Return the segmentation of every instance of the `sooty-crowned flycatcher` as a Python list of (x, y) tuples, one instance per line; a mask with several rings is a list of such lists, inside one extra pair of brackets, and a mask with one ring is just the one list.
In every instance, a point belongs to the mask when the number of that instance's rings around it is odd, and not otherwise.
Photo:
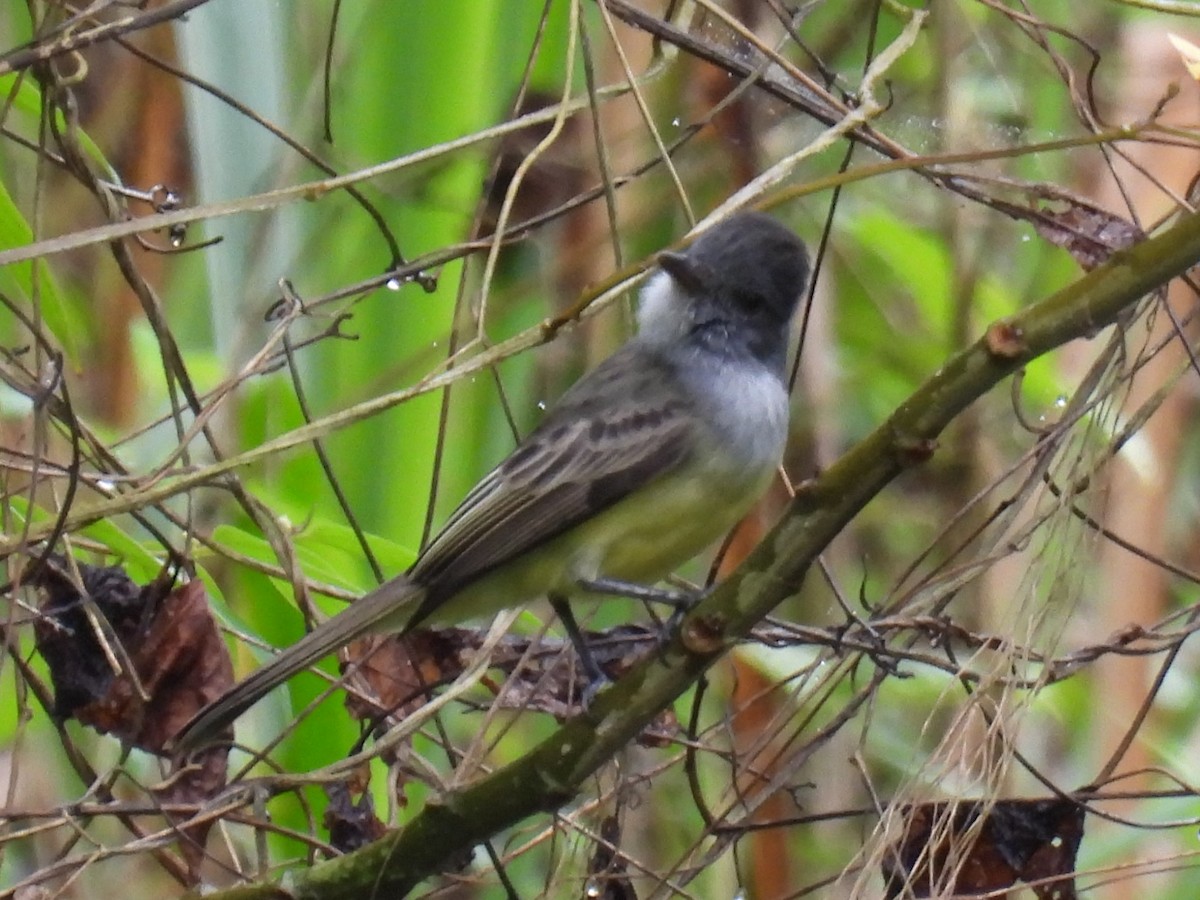
[(272, 687), (366, 632), (406, 632), (420, 625), (458, 622), (545, 596), (567, 598), (594, 595), (597, 581), (651, 584), (728, 531), (761, 495), (781, 461), (787, 435), (788, 399), (784, 376), (790, 322), (808, 280), (809, 264), (804, 244), (778, 221), (759, 213), (738, 213), (712, 226), (681, 252), (663, 252), (641, 296), (637, 335), (567, 391), (532, 432), (468, 494), (409, 570), (360, 598), (200, 711), (177, 736), (174, 749), (181, 754), (207, 743)]

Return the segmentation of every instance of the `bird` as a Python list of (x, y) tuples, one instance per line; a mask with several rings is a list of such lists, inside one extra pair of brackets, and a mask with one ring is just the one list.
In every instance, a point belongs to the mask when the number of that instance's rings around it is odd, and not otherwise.
[(362, 596), (199, 711), (176, 735), (172, 752), (181, 756), (216, 742), (240, 714), (293, 675), (365, 633), (406, 633), (417, 627), (462, 622), (547, 597), (578, 647), (580, 637), (570, 612), (572, 602), (622, 592), (622, 586), (652, 585), (720, 538), (744, 516), (768, 486), (783, 459), (790, 411), (785, 369), (792, 319), (809, 282), (810, 264), (805, 243), (775, 217), (747, 210), (717, 221), (680, 250), (662, 251), (641, 292), (635, 336), (570, 387), (548, 411), (542, 421), (467, 494), (409, 569)]

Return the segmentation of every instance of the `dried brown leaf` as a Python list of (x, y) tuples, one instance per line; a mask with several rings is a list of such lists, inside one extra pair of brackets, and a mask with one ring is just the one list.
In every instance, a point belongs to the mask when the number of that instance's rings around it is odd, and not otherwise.
[[(391, 636), (369, 636), (349, 646), (344, 671), (350, 671), (347, 705), (354, 717), (373, 720), (386, 715), (402, 717), (420, 707), (429, 691), (456, 678), (466, 668), (483, 643), (484, 633), (476, 629), (448, 628), (435, 630), (417, 629), (402, 638)], [(580, 712), (585, 678), (568, 643), (540, 637), (534, 646), (529, 638), (509, 635), (501, 642), (492, 659), (492, 668), (506, 675), (503, 691), (489, 680), (484, 682), (499, 694), (498, 704), (505, 709), (543, 712), (563, 720)], [(654, 652), (658, 645), (658, 631), (639, 626), (629, 626), (586, 635), (595, 661), (610, 679), (617, 679), (647, 652)], [(660, 746), (679, 730), (673, 711), (667, 709), (638, 740), (648, 746)]]
[(126, 672), (115, 671), (109, 656), (84, 612), (83, 601), (65, 573), (50, 567), (39, 578), (47, 598), (35, 630), (38, 648), (47, 661), (55, 689), (55, 715), (72, 716), (104, 733), (111, 733), (138, 748), (160, 755), (175, 732), (208, 702), (222, 695), (234, 682), (230, 657), (210, 612), (203, 585), (195, 580), (168, 592), (158, 583), (139, 588), (117, 567), (102, 568), (79, 565), (85, 588), (133, 665), (136, 680)]
[(1074, 195), (1042, 185), (1037, 196), (1047, 202), (1026, 206), (995, 199), (991, 202), (996, 208), (1015, 218), (1029, 222), (1042, 238), (1067, 251), (1085, 271), (1091, 271), (1106, 262), (1116, 252), (1129, 248), (1145, 238), (1145, 232), (1134, 223)]
[[(386, 825), (375, 815), (372, 798), (365, 784), (355, 784), (349, 781), (340, 781), (326, 785), (326, 793), (330, 801), (324, 815), (324, 822), (329, 831), (329, 843), (343, 853), (352, 852), (382, 837), (387, 831)], [(353, 796), (356, 792), (359, 796), (356, 801)]]
[[(198, 579), (170, 591), (161, 582), (139, 587), (118, 567), (78, 566), (84, 590), (112, 630), (108, 639), (119, 641), (124, 654), (104, 645), (88, 615), (77, 586), (57, 561), (53, 561), (34, 579), (46, 595), (35, 630), (38, 649), (47, 661), (55, 691), (55, 715), (72, 718), (148, 752), (163, 755), (168, 741), (199, 709), (228, 690), (233, 681), (232, 664), (208, 605), (206, 592)], [(219, 747), (198, 754), (155, 793), (160, 801), (172, 804), (200, 804), (217, 794), (226, 784), (227, 749)], [(197, 878), (211, 821), (181, 829), (183, 856)], [(131, 662), (135, 676), (119, 668), (122, 658)]]
[(927, 803), (907, 808), (905, 831), (890, 849), (882, 867), (888, 897), (927, 897), (946, 893), (968, 896), (1002, 891), (1023, 880), (1041, 900), (1073, 900), (1076, 896), (1074, 881), (1075, 860), (1083, 834), (1084, 808), (1070, 799), (1003, 800), (987, 807), (976, 801)]

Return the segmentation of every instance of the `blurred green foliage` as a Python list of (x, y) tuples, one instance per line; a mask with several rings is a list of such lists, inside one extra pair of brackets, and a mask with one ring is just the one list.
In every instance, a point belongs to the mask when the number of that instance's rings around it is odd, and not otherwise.
[[(327, 296), (388, 271), (393, 262), (377, 224), (343, 192), (314, 192), (311, 201), (211, 219), (188, 233), (218, 236), (236, 220), (246, 238), (164, 259), (158, 288), (188, 367), (203, 393), (231, 378), (269, 332), (264, 317), (285, 277), (302, 299), (323, 297), (296, 328), (295, 341), (316, 336), (341, 312), (351, 315), (339, 332), (293, 354), (308, 406), (302, 409), (285, 360), (275, 359), (242, 382), (216, 421), (217, 442), (226, 456), (261, 445), (312, 420), (412, 386), (441, 371), (453, 345), (478, 351), (535, 328), (579, 296), (555, 297), (556, 258), (570, 243), (536, 239), (505, 252), (480, 323), (481, 254), (435, 267), (437, 290), (427, 294), (414, 283)], [(856, 180), (854, 170), (879, 159), (858, 148), (834, 212), (818, 301), (827, 304), (833, 347), (805, 347), (836, 368), (836, 422), (825, 423), (841, 450), (872, 430), (952, 353), (989, 323), (1071, 282), (1079, 272), (1067, 253), (993, 211), (964, 209), (965, 202), (909, 171)], [(248, 26), (282, 37), (260, 47), (256, 63), (282, 91), (279, 125), (346, 173), (484, 130), (509, 118), (543, 14), (542, 4), (479, 0), (343, 5), (330, 61), (332, 144), (322, 138), (322, 85), (329, 7), (244, 2), (212, 5), (175, 24), (176, 31)], [(410, 564), (430, 522), (435, 526), (551, 400), (556, 371), (576, 371), (625, 327), (617, 309), (602, 314), (591, 347), (562, 340), (566, 357), (533, 350), (335, 431), (322, 440), (338, 483), (385, 576)], [(891, 107), (875, 126), (922, 154), (981, 151), (1084, 134), (1065, 87), (1031, 43), (987, 5), (962, 2), (940, 6), (916, 45), (888, 74)], [(101, 246), (0, 267), (0, 288), (11, 307), (39, 317), (68, 361), (67, 380), (80, 386), (80, 413), (133, 473), (153, 472), (177, 443), (160, 345), (138, 314), (128, 331), (139, 402), (124, 421), (104, 421), (87, 389), (111, 323), (99, 298), (118, 279)], [(220, 621), (239, 635), (230, 642), (241, 674), (303, 633), (303, 621), (269, 540), (225, 491), (213, 487), (169, 503), (206, 538), (188, 546)], [(304, 445), (236, 474), (287, 535), (305, 578), (352, 596), (373, 586), (372, 570), (313, 450)], [(360, 183), (410, 261), (463, 241), (477, 219), (497, 142), (488, 140)], [(938, 533), (957, 488), (914, 476), (869, 510), (836, 577), (874, 602)], [(885, 680), (862, 726), (864, 762), (888, 789), (920, 777), (957, 682), (945, 673), (913, 666), (920, 677)], [(805, 40), (849, 92), (868, 56), (898, 37), (905, 22), (886, 7), (848, 22), (843, 4), (818, 3), (800, 25)], [(654, 841), (640, 851), (660, 870), (687, 857), (702, 824), (673, 748), (649, 753), (670, 777), (631, 786)], [(47, 237), (42, 207), (66, 195), (61, 172), (42, 176), (29, 149), (0, 139), (0, 251)], [(636, 261), (681, 236), (688, 224), (660, 166), (617, 197), (624, 260)], [(1077, 678), (1032, 698), (1032, 719), (1066, 745), (1057, 778), (1081, 784), (1096, 761), (1087, 756), (1088, 682)], [(285, 738), (274, 760), (289, 772), (314, 771), (350, 750), (361, 734), (334, 696)], [(72, 536), (99, 558), (119, 560), (138, 581), (154, 578), (166, 555), (156, 539), (127, 516), (95, 522)], [(568, 65), (569, 5), (551, 2), (526, 87), (553, 95), (586, 91), (582, 64)], [(706, 112), (698, 76), (676, 59), (645, 86), (659, 128)], [(721, 147), (697, 138), (675, 160), (700, 214), (732, 192)], [(562, 868), (578, 879), (591, 845), (575, 837), (518, 857), (510, 872), (522, 896), (532, 896)], [(830, 831), (798, 827), (789, 836), (797, 858), (825, 873), (847, 863), (864, 828), (852, 821)], [(248, 720), (242, 735), (253, 745), (283, 733), (324, 685), (306, 675)], [(751, 93), (754, 114), (778, 123), (763, 140), (762, 169), (815, 136), (818, 127)], [(5, 126), (34, 141), (42, 118), (40, 90), (26, 73), (0, 76)], [(983, 174), (1064, 183), (1095, 151), (1015, 156)], [(512, 714), (491, 722), (493, 765), (512, 759), (554, 727), (548, 716)], [(1054, 417), (1067, 390), (1059, 356), (1029, 366), (1019, 396), (1035, 415)], [(1011, 423), (1007, 395), (981, 402), (989, 452), (1014, 458), (1030, 439)], [(393, 799), (383, 763), (374, 762), (371, 785), (377, 808), (399, 825), (426, 800), (427, 789), (414, 779)], [(1130, 11), (1108, 3), (1066, 23), (1111, 56)], [(631, 112), (604, 135), (621, 172), (653, 155), (641, 122)], [(255, 192), (322, 179), (318, 170), (275, 143)], [(732, 755), (702, 754), (696, 780), (702, 793), (736, 807)], [(832, 196), (826, 191), (776, 210), (816, 245)], [(727, 853), (688, 886), (695, 896), (728, 896), (746, 876)], [(1180, 695), (1161, 752), (1185, 768), (1196, 703)], [(57, 496), (23, 497), (9, 489), (3, 530), (16, 534), (26, 519), (49, 522)], [(0, 736), (56, 747), (42, 709), (24, 723), (8, 707), (0, 718)], [(800, 652), (754, 650), (745, 659), (782, 681), (812, 661)], [(804, 728), (826, 726), (861, 685), (849, 676), (832, 687)], [(845, 144), (797, 166), (789, 184), (838, 176)], [(24, 4), (5, 3), (0, 18), (5, 50), (29, 36)], [(206, 151), (208, 169), (234, 171), (249, 161), (233, 136)], [(810, 584), (792, 614), (834, 622), (841, 610)], [(216, 37), (184, 61), (200, 77), (217, 77), (225, 48)], [(306, 832), (310, 814), (288, 796), (271, 804), (275, 823)], [(450, 742), (463, 747), (477, 734), (482, 712), (445, 716)], [(108, 175), (128, 148), (102, 146), (84, 121), (84, 143)], [(701, 712), (705, 724), (720, 722), (731, 678), (725, 670)], [(93, 122), (131, 113), (84, 83)], [(593, 47), (609, 47), (602, 15), (589, 3), (579, 10)], [(60, 756), (51, 761), (65, 801), (87, 790)], [(0, 412), (18, 423), (32, 405), (13, 389), (4, 389)], [(0, 315), (0, 338), (11, 353), (28, 335), (13, 316)], [(597, 611), (593, 627), (611, 627), (637, 611), (617, 602)], [(217, 258), (241, 287), (234, 297), (213, 298)], [(301, 858), (305, 844), (272, 832), (274, 859)], [(95, 225), (95, 210), (77, 199), (56, 222)], [(448, 773), (444, 750), (423, 734), (417, 754)], [(613, 79), (620, 68), (609, 50), (596, 51), (597, 78)], [(500, 839), (501, 851), (536, 837), (539, 821)], [(195, 440), (183, 465), (205, 465), (212, 453)], [(723, 751), (736, 739), (716, 724), (706, 739)], [(17, 693), (12, 665), (0, 673), (0, 690)], [(342, 602), (313, 592), (318, 607), (331, 614)], [(182, 531), (157, 514), (154, 522), (181, 543)], [(306, 789), (319, 823), (322, 794)], [(1075, 61), (1080, 47), (1062, 39), (1061, 51)], [(286, 263), (264, 268), (273, 246)], [(787, 55), (803, 68), (808, 56), (791, 47)], [(800, 687), (791, 703), (817, 702)], [(151, 773), (148, 759), (130, 766)]]

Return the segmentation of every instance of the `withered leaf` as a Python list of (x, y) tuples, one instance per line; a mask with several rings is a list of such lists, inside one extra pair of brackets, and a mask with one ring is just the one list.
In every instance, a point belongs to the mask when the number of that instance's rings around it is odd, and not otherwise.
[(948, 893), (969, 896), (1004, 890), (1023, 880), (1041, 900), (1074, 900), (1076, 893), (1073, 876), (1076, 856), (1083, 835), (1084, 807), (1068, 799), (1002, 800), (987, 807), (978, 801), (942, 802), (914, 805), (905, 809), (906, 826), (903, 834), (889, 849), (881, 869), (889, 898), (902, 896), (927, 897)]
[(1067, 251), (1086, 272), (1094, 269), (1106, 262), (1114, 252), (1128, 248), (1144, 238), (1144, 232), (1131, 222), (1097, 207), (1077, 202), (1060, 212), (1044, 209), (1032, 221), (1033, 226), (1042, 237)]
[(1040, 186), (1039, 196), (1051, 202), (1027, 206), (996, 199), (991, 202), (998, 209), (1015, 218), (1028, 221), (1042, 238), (1066, 250), (1085, 271), (1091, 271), (1106, 262), (1115, 252), (1129, 248), (1145, 238), (1145, 232), (1134, 223), (1078, 197), (1047, 186)]
[(234, 681), (231, 661), (210, 612), (202, 584), (195, 580), (170, 591), (158, 583), (138, 587), (119, 568), (79, 565), (85, 590), (109, 624), (132, 664), (137, 682), (126, 672), (114, 672), (112, 663), (85, 612), (83, 602), (66, 574), (50, 566), (37, 579), (46, 592), (42, 618), (35, 625), (36, 644), (49, 665), (55, 692), (55, 714), (73, 717), (103, 733), (111, 733), (147, 752), (161, 753), (170, 737), (200, 708), (225, 692)]
[[(387, 831), (386, 825), (375, 815), (372, 798), (365, 784), (353, 789), (351, 782), (337, 781), (326, 786), (326, 793), (330, 801), (324, 815), (324, 822), (329, 831), (329, 843), (343, 853), (352, 852), (382, 837)], [(359, 793), (359, 798), (356, 802), (351, 795), (355, 792)]]
[[(445, 628), (435, 630), (417, 629), (404, 636), (370, 636), (351, 643), (343, 670), (349, 671), (347, 705), (352, 715), (362, 719), (376, 719), (384, 715), (402, 717), (422, 705), (427, 692), (460, 676), (482, 644), (485, 634), (477, 629)], [(543, 637), (536, 640), (510, 634), (501, 641), (492, 658), (492, 668), (507, 676), (503, 689), (486, 681), (499, 695), (500, 708), (543, 712), (561, 719), (580, 713), (585, 678), (568, 643)], [(653, 652), (658, 646), (658, 631), (641, 626), (628, 626), (586, 634), (596, 662), (610, 679), (621, 677), (645, 652)], [(659, 746), (679, 730), (673, 711), (667, 710), (638, 738), (644, 745)]]
[(232, 663), (210, 612), (205, 591), (200, 581), (193, 581), (178, 588), (166, 597), (131, 656), (142, 686), (150, 698), (143, 702), (131, 678), (123, 677), (115, 680), (106, 696), (76, 711), (76, 717), (101, 731), (114, 733), (138, 747), (156, 753), (163, 752), (168, 742), (197, 711), (223, 694), (233, 683)]
[(422, 706), (429, 690), (456, 678), (466, 666), (478, 635), (470, 629), (448, 628), (438, 630), (416, 629), (403, 637), (372, 635), (356, 640), (348, 646), (342, 668), (343, 672), (350, 672), (348, 683), (352, 690), (347, 693), (346, 704), (352, 715), (360, 719), (373, 719), (386, 715), (401, 717)]
[[(35, 644), (48, 665), (55, 696), (54, 715), (63, 719), (71, 717), (77, 709), (105, 696), (117, 675), (112, 661), (97, 637), (95, 628), (89, 619), (78, 588), (67, 571), (65, 561), (52, 555), (28, 581), (42, 590), (41, 616), (34, 622)], [(155, 593), (136, 584), (118, 567), (98, 567), (79, 564), (78, 568), (83, 587), (122, 644), (129, 647), (134, 645), (158, 599)]]
[[(138, 587), (119, 567), (78, 566), (84, 590), (112, 631), (105, 639), (119, 641), (124, 654), (106, 652), (75, 584), (55, 560), (33, 579), (46, 593), (34, 631), (38, 648), (48, 664), (55, 691), (55, 715), (74, 718), (150, 753), (163, 754), (168, 740), (202, 707), (225, 692), (234, 681), (231, 660), (210, 612), (204, 587), (197, 579), (172, 590), (163, 582)], [(227, 749), (216, 747), (194, 756), (192, 763), (175, 774), (156, 794), (165, 803), (200, 803), (214, 796), (226, 783)], [(193, 873), (197, 875), (210, 822), (182, 829), (182, 852)], [(113, 660), (131, 662), (136, 679), (127, 671), (114, 670)]]

